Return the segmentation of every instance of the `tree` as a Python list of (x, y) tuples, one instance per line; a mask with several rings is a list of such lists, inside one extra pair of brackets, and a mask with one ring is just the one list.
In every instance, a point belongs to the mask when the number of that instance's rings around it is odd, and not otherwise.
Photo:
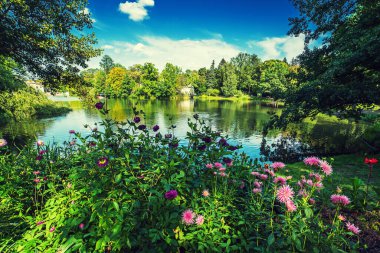
[(285, 126), (288, 122), (299, 121), (309, 116), (314, 116), (321, 112), (347, 118), (352, 117), (358, 119), (362, 115), (364, 110), (373, 108), (374, 104), (380, 104), (380, 39), (380, 0), (345, 0), (337, 1), (333, 0), (319, 1), (293, 0), (294, 5), (300, 10), (300, 17), (290, 19), (291, 27), (289, 34), (296, 35), (305, 34), (305, 41), (306, 45), (322, 36), (322, 45), (317, 48), (306, 48), (302, 55), (298, 57), (298, 61), (305, 74), (300, 77), (300, 87), (289, 93), (286, 97), (286, 103), (287, 107), (279, 118), (273, 117), (273, 124), (279, 126)]
[(260, 65), (260, 81), (258, 87), (259, 93), (271, 96), (275, 98), (281, 98), (285, 96), (285, 93), (288, 89), (290, 84), (287, 78), (289, 74), (289, 68), (288, 64), (283, 61), (277, 60), (269, 60), (264, 62), (264, 63)]
[(224, 96), (232, 96), (236, 94), (238, 80), (233, 65), (229, 63), (226, 63), (221, 66), (220, 71), (221, 80), (223, 80), (222, 82), (221, 91)]
[(164, 68), (160, 75), (159, 81), (160, 81), (161, 94), (160, 95), (164, 97), (168, 97), (172, 96), (176, 94), (176, 89), (177, 79), (181, 73), (182, 72), (181, 68), (170, 63), (167, 63)]
[(30, 1), (9, 0), (0, 2), (0, 56), (9, 57), (26, 69), (30, 73), (32, 73), (51, 85), (56, 84), (62, 81), (63, 75), (75, 75), (79, 73), (79, 67), (87, 68), (86, 62), (92, 57), (99, 55), (100, 50), (92, 48), (96, 42), (94, 33), (84, 34), (88, 29), (92, 28), (92, 21), (89, 14), (85, 14), (84, 10), (87, 4), (87, 0), (48, 0)]
[(16, 63), (12, 60), (11, 59), (0, 56), (0, 92), (5, 91), (13, 91), (25, 86), (24, 81), (22, 78), (22, 76), (18, 74), (20, 71), (18, 64)]
[(114, 62), (113, 59), (109, 56), (108, 55), (104, 55), (100, 62), (100, 67), (104, 70), (107, 75), (114, 66)]
[(110, 94), (117, 97), (123, 95), (121, 94), (122, 92), (123, 86), (126, 79), (127, 71), (125, 68), (115, 67), (113, 68), (112, 68), (107, 76), (106, 80), (106, 84)]
[(93, 84), (96, 91), (96, 92), (100, 93), (105, 92), (106, 77), (107, 77), (105, 72), (102, 70), (98, 70), (94, 75)]
[(240, 53), (235, 57), (231, 58), (231, 63), (234, 65), (238, 79), (238, 89), (249, 94), (251, 94), (253, 86), (258, 80), (257, 72), (261, 62), (257, 55), (251, 55), (247, 53)]
[(217, 88), (217, 83), (215, 67), (215, 61), (213, 60), (209, 70), (208, 71), (206, 77), (207, 89), (213, 89)]

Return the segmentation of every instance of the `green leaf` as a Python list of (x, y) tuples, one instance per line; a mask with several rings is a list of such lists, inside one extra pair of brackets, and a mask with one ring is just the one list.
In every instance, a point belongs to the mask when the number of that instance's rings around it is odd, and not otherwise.
[(269, 246), (270, 246), (274, 243), (275, 239), (273, 232), (272, 234), (270, 234), (267, 240), (268, 247)]

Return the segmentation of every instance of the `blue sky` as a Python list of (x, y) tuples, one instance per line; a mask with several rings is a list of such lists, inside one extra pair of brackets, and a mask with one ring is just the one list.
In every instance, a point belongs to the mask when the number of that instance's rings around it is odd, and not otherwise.
[[(176, 0), (89, 0), (89, 4), (86, 10), (94, 20), (94, 30), (98, 39), (98, 47), (104, 49), (104, 54), (110, 55), (115, 61), (127, 66), (137, 63), (152, 62), (162, 69), (166, 62), (171, 62), (185, 69), (197, 69), (204, 66), (208, 67), (213, 59), (218, 63), (222, 58), (229, 59), (239, 52), (244, 52), (257, 54), (263, 59), (281, 59), (286, 57), (290, 60), (301, 52), (303, 47), (303, 38), (293, 38), (286, 35), (289, 28), (288, 17), (296, 16), (297, 12), (288, 0), (236, 0), (232, 1), (222, 0), (190, 0), (186, 1)], [(100, 57), (92, 59), (89, 63), (89, 67), (97, 67)]]

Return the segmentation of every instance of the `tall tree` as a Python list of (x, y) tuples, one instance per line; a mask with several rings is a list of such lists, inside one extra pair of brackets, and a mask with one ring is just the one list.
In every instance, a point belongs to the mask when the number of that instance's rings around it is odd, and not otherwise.
[(4, 1), (0, 1), (0, 55), (11, 58), (30, 72), (45, 80), (50, 84), (59, 83), (65, 76), (78, 74), (80, 69), (76, 66), (87, 68), (86, 62), (92, 57), (99, 55), (100, 50), (92, 48), (96, 42), (94, 33), (86, 34), (87, 29), (92, 28), (92, 21), (89, 14), (84, 11), (87, 4), (87, 0), (47, 0), (29, 1), (8, 0)]
[(290, 19), (291, 27), (289, 34), (296, 35), (305, 34), (305, 41), (306, 45), (312, 41), (322, 38), (322, 45), (317, 48), (306, 48), (302, 55), (298, 58), (298, 62), (305, 71), (305, 75), (302, 75), (300, 88), (290, 92), (286, 98), (286, 109), (279, 118), (274, 117), (274, 125), (283, 126), (292, 121), (299, 121), (308, 116), (314, 116), (321, 112), (332, 114), (342, 117), (350, 117), (359, 118), (365, 109), (371, 109), (373, 105), (380, 103), (380, 39), (380, 0), (326, 0), (322, 1), (292, 0), (293, 4), (300, 10), (300, 17)]
[(215, 69), (215, 61), (213, 60), (209, 70), (208, 71), (206, 77), (207, 88), (209, 89), (213, 89), (217, 88), (216, 70)]
[(236, 94), (238, 81), (234, 66), (230, 63), (226, 63), (220, 66), (219, 74), (221, 77), (222, 83), (221, 87), (221, 91), (224, 96), (232, 96)]
[(104, 55), (100, 62), (100, 67), (104, 70), (107, 75), (114, 66), (115, 65), (113, 59), (108, 55)]
[(161, 96), (169, 97), (175, 95), (176, 93), (176, 87), (177, 79), (179, 75), (182, 71), (181, 68), (170, 63), (167, 63), (164, 68), (160, 75), (159, 82), (160, 80), (161, 92)]

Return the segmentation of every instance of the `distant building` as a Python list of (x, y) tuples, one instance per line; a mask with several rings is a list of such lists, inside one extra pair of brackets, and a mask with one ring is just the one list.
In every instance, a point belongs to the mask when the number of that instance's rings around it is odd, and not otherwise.
[(192, 96), (190, 97), (194, 96), (194, 87), (192, 86), (184, 86), (184, 87), (180, 89), (180, 94), (183, 95), (188, 96)]
[(41, 81), (29, 80), (27, 80), (26, 83), (26, 85), (35, 89), (36, 90), (43, 92), (45, 91)]

